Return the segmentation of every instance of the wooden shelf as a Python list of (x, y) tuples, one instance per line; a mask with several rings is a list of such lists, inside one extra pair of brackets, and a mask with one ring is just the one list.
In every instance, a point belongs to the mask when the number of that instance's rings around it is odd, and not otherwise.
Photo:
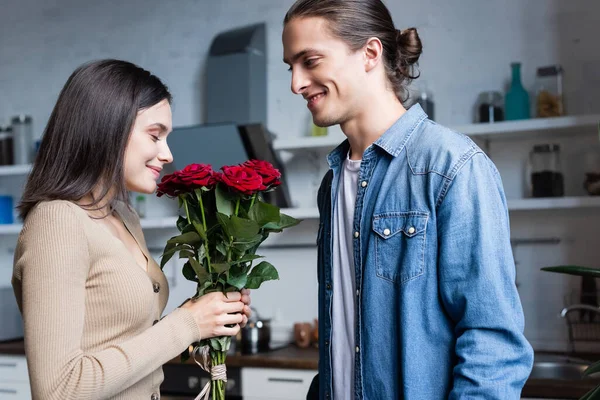
[[(463, 133), (474, 138), (500, 140), (526, 138), (540, 136), (574, 134), (597, 132), (600, 121), (600, 114), (594, 115), (572, 116), (549, 118), (539, 118), (515, 121), (506, 121), (489, 124), (483, 123), (458, 126), (450, 126), (452, 130)], [(333, 149), (345, 139), (340, 127), (337, 125), (329, 128), (329, 135), (320, 137), (300, 137), (275, 139), (273, 146), (275, 150), (297, 152), (305, 150)]]

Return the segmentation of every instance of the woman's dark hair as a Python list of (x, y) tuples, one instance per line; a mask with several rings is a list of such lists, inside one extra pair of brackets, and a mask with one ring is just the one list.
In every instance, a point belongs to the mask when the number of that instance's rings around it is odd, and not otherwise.
[(138, 112), (165, 100), (171, 103), (172, 97), (167, 88), (157, 76), (129, 62), (107, 59), (84, 64), (75, 70), (67, 81), (60, 94), (44, 132), (38, 153), (29, 176), (18, 208), (21, 218), (25, 219), (31, 209), (41, 201), (54, 200), (64, 200), (77, 201), (88, 195), (92, 195), (92, 202), (83, 206), (94, 209), (110, 193), (108, 204), (112, 207), (118, 200), (129, 204), (123, 169), (125, 150)]
[(408, 97), (406, 87), (412, 79), (416, 79), (419, 75), (414, 70), (422, 50), (422, 45), (415, 27), (400, 31), (395, 28), (390, 13), (381, 0), (297, 0), (288, 11), (284, 19), (284, 25), (295, 18), (310, 17), (321, 17), (330, 22), (328, 29), (336, 37), (346, 42), (352, 51), (356, 51), (363, 47), (370, 38), (377, 37), (383, 45), (383, 56), (386, 72), (396, 94), (400, 101), (406, 101)]

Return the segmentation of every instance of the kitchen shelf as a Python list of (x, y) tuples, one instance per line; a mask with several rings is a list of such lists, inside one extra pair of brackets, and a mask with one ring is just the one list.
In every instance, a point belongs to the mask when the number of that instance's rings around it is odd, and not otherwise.
[(31, 164), (25, 164), (21, 165), (10, 165), (0, 166), (0, 176), (12, 176), (25, 175), (29, 174), (29, 173), (31, 169)]
[(558, 209), (570, 209), (589, 208), (600, 207), (600, 197), (568, 197), (546, 198), (533, 198), (508, 200), (508, 207), (509, 211), (547, 210)]
[[(537, 198), (513, 199), (507, 201), (509, 211), (525, 211), (565, 209), (600, 208), (600, 196), (596, 197), (574, 197), (548, 198)], [(319, 212), (317, 207), (312, 208), (298, 208), (282, 209), (282, 212), (295, 218), (304, 219), (315, 219), (319, 218)]]
[(540, 136), (574, 134), (596, 132), (600, 121), (600, 114), (594, 115), (570, 116), (547, 118), (535, 118), (526, 120), (512, 121), (506, 121), (495, 123), (490, 123), (474, 124), (452, 127), (453, 130), (463, 133), (474, 138), (501, 140), (499, 139), (521, 139)]
[[(600, 196), (596, 197), (588, 196), (590, 197), (574, 197), (542, 198), (510, 199), (507, 201), (509, 211), (522, 211), (572, 209), (600, 208)], [(176, 223), (177, 217), (168, 217), (141, 219), (141, 227), (146, 230), (176, 229)], [(320, 218), (318, 208), (307, 207), (305, 208), (287, 208), (281, 209), (281, 212), (294, 218), (307, 220)], [(22, 228), (22, 224), (0, 224), (0, 235), (9, 235), (18, 234)]]
[(19, 234), (22, 228), (22, 224), (0, 224), (0, 235), (6, 235)]
[[(538, 118), (515, 121), (506, 121), (488, 124), (486, 123), (457, 126), (450, 126), (452, 130), (463, 133), (474, 138), (486, 139), (503, 140), (541, 136), (574, 134), (590, 132), (597, 128), (600, 121), (600, 114), (593, 115), (571, 116), (548, 118)], [(329, 132), (327, 136), (317, 137), (308, 137), (284, 138), (276, 139), (273, 144), (274, 150), (297, 152), (305, 150), (332, 149), (342, 142), (345, 138), (339, 126), (328, 127)]]
[(140, 222), (142, 229), (170, 229), (168, 228), (176, 229), (176, 222), (178, 217), (174, 216), (169, 217), (155, 218), (144, 218), (140, 219)]

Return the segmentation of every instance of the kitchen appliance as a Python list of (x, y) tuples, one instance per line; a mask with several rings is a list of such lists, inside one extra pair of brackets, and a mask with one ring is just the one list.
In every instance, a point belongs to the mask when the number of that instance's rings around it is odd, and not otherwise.
[(3, 321), (0, 325), (0, 341), (9, 341), (23, 338), (23, 324), (21, 316), (12, 287), (0, 287), (0, 321)]
[(259, 352), (265, 352), (270, 350), (271, 334), (271, 319), (261, 319), (256, 310), (252, 308), (252, 315), (246, 326), (241, 329), (242, 334), (241, 345), (241, 354), (255, 354)]
[(285, 179), (285, 173), (283, 164), (273, 149), (272, 144), (272, 135), (260, 124), (213, 123), (174, 128), (169, 137), (169, 144), (173, 157), (173, 163), (165, 166), (165, 172), (173, 172), (169, 169), (179, 170), (192, 163), (212, 164), (213, 169), (218, 170), (221, 166), (238, 164), (250, 159), (258, 159), (270, 162), (282, 173), (282, 183), (277, 190), (264, 194), (265, 201), (278, 206), (280, 208), (287, 208), (291, 206), (288, 188)]
[[(179, 399), (194, 399), (210, 379), (210, 375), (199, 366), (195, 364), (184, 364), (168, 363), (163, 365), (164, 379), (160, 389), (162, 400)], [(228, 367), (227, 372), (226, 395), (227, 400), (242, 400), (241, 368), (232, 367)]]

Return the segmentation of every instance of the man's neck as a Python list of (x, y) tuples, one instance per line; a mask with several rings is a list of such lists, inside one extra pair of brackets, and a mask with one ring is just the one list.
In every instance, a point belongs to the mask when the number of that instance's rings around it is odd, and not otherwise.
[(348, 138), (351, 150), (350, 159), (355, 160), (361, 159), (365, 150), (390, 128), (406, 111), (406, 110), (393, 93), (387, 92), (385, 96), (378, 95), (371, 98), (363, 99), (368, 106), (350, 120), (340, 124), (341, 129)]

